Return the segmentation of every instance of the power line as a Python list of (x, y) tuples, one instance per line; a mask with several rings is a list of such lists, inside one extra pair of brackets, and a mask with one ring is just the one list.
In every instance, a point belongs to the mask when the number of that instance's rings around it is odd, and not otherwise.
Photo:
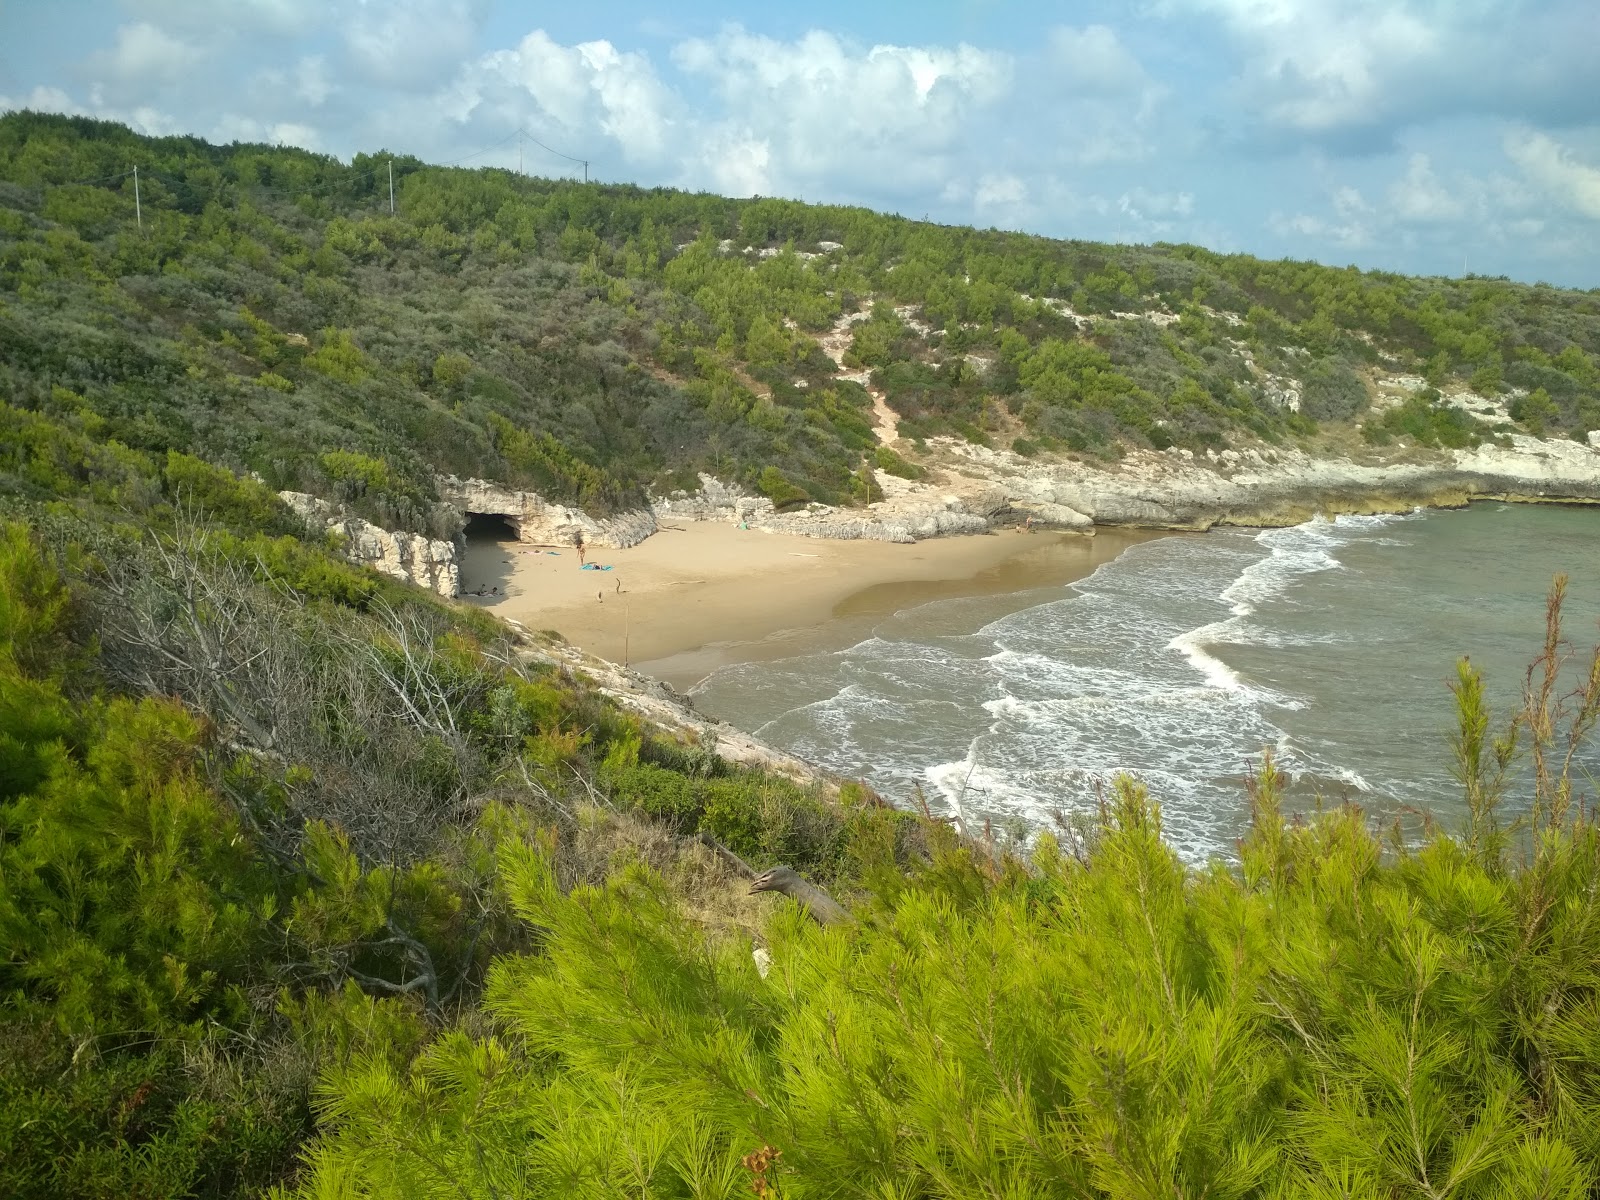
[(84, 186), (99, 183), (112, 182), (132, 175), (137, 168), (132, 168), (128, 170), (110, 175), (86, 179), (65, 181), (54, 183), (47, 181), (41, 181), (39, 186), (43, 187), (48, 186), (58, 187), (69, 186)]
[[(391, 214), (396, 211), (393, 177), (393, 158), (389, 157), (383, 165), (306, 187), (284, 187), (267, 184), (249, 184), (237, 179), (226, 181), (232, 186), (251, 193), (272, 195), (292, 200), (320, 196), (327, 193), (358, 186), (369, 180), (376, 180), (381, 172), (387, 172)], [(41, 196), (47, 187), (81, 186), (112, 183), (130, 177), (134, 179), (137, 222), (142, 230), (142, 198), (139, 194), (140, 174), (179, 188), (190, 189), (195, 186), (190, 179), (136, 164), (128, 170), (108, 175), (58, 183), (39, 181)], [(571, 155), (551, 147), (525, 129), (520, 127), (503, 138), (481, 149), (456, 159), (439, 163), (422, 163), (420, 168), (453, 168), (492, 153), (516, 138), (519, 144), (519, 175), (521, 171), (521, 141), (525, 139), (550, 155), (582, 166), (586, 184), (590, 160)]]
[(580, 163), (584, 169), (584, 181), (588, 183), (588, 174), (589, 160), (575, 157), (554, 149), (545, 144), (530, 133), (520, 131), (535, 145), (555, 156), (576, 163)]
[(525, 134), (521, 129), (514, 131), (498, 141), (478, 151), (455, 160), (436, 164), (425, 164), (442, 168), (456, 166), (491, 153), (515, 139)]

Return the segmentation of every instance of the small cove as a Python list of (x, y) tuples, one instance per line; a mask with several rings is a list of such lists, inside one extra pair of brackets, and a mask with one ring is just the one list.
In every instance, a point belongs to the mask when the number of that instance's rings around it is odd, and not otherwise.
[(1453, 663), (1465, 653), (1486, 673), (1497, 712), (1509, 711), (1541, 639), (1544, 598), (1554, 572), (1570, 575), (1567, 633), (1581, 651), (1594, 644), (1600, 607), (1600, 526), (1593, 510), (1480, 502), (1464, 510), (1422, 512), (1403, 517), (1345, 517), (1274, 530), (1230, 529), (1136, 543), (1077, 582), (998, 594), (908, 598), (890, 613), (882, 596), (849, 601), (866, 607), (846, 644), (814, 644), (755, 663), (728, 662), (712, 668), (691, 693), (701, 709), (833, 769), (866, 778), (899, 803), (913, 802), (919, 788), (935, 807), (1022, 828), (1048, 825), (1056, 813), (1089, 809), (1117, 771), (1133, 772), (1162, 800), (1168, 836), (1192, 861), (1230, 852), (1248, 817), (1242, 778), (1268, 746), (1296, 781), (1290, 803), (1301, 810), (1352, 799), (1383, 820), (1425, 811), (1450, 824), (1462, 816), (1449, 751)]

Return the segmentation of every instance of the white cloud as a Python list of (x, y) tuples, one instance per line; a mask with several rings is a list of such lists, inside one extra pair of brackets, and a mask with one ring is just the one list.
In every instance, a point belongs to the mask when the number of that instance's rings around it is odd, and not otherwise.
[(766, 170), (772, 189), (795, 194), (847, 174), (879, 173), (888, 183), (920, 190), (941, 184), (949, 160), (969, 134), (974, 117), (997, 102), (1010, 88), (1012, 64), (1008, 56), (963, 45), (952, 47), (874, 46), (867, 50), (851, 47), (829, 33), (811, 32), (794, 42), (783, 42), (730, 28), (714, 38), (683, 41), (672, 51), (675, 64), (688, 75), (704, 79), (723, 103), (723, 138), (735, 130), (770, 147)]
[(1017, 175), (1009, 173), (986, 173), (978, 179), (970, 200), (970, 209), (975, 224), (1007, 228), (1021, 228), (1037, 214), (1027, 182)]
[(1014, 208), (1026, 205), (1028, 198), (1028, 190), (1024, 180), (1013, 174), (999, 175), (986, 175), (980, 181), (973, 198), (974, 206), (981, 211), (997, 207)]
[(1466, 212), (1462, 190), (1446, 188), (1435, 174), (1430, 157), (1426, 154), (1416, 153), (1410, 157), (1405, 174), (1388, 189), (1387, 195), (1390, 208), (1401, 220), (1417, 222), (1438, 222), (1459, 220)]
[(1373, 209), (1356, 187), (1345, 185), (1334, 189), (1332, 200), (1334, 210), (1340, 217), (1348, 220), (1372, 214)]
[(89, 69), (103, 80), (134, 86), (172, 82), (182, 77), (202, 56), (201, 49), (148, 22), (140, 22), (118, 28), (113, 48), (90, 55)]
[(1327, 199), (1332, 212), (1326, 216), (1302, 212), (1293, 214), (1271, 213), (1267, 219), (1267, 229), (1279, 236), (1320, 242), (1346, 250), (1374, 245), (1384, 218), (1355, 185), (1343, 184), (1331, 189)]
[(1039, 150), (1057, 165), (1079, 168), (1131, 163), (1147, 159), (1153, 152), (1152, 133), (1165, 88), (1153, 80), (1112, 29), (1101, 24), (1081, 28), (1057, 27), (1051, 31), (1040, 54), (1027, 64), (1032, 69), (1026, 93), (1037, 115), (1049, 123), (1049, 138)]
[(1403, 125), (1454, 115), (1546, 117), (1559, 113), (1569, 118), (1600, 113), (1600, 91), (1593, 87), (1593, 46), (1600, 27), (1592, 0), (1325, 0), (1156, 0), (1156, 10), (1167, 15), (1188, 14), (1215, 21), (1242, 53), (1234, 96), (1244, 123), (1279, 131), (1291, 145), (1308, 136), (1351, 149), (1389, 149)]
[(728, 123), (715, 130), (699, 161), (703, 175), (712, 189), (722, 194), (741, 197), (770, 194), (775, 190), (772, 175), (772, 152), (770, 144), (746, 128), (742, 129)]
[(294, 91), (297, 97), (313, 107), (320, 107), (336, 89), (330, 78), (325, 59), (319, 55), (303, 57), (296, 66)]
[(228, 30), (262, 31), (282, 35), (303, 33), (326, 18), (337, 15), (337, 4), (329, 0), (227, 0), (227, 22), (220, 22), (217, 0), (122, 0), (123, 7), (166, 27), (175, 27), (211, 37)]
[(1301, 213), (1288, 216), (1274, 212), (1268, 219), (1268, 228), (1280, 236), (1291, 236), (1335, 245), (1343, 249), (1354, 249), (1367, 247), (1373, 243), (1373, 232), (1367, 224), (1358, 220), (1346, 221), (1335, 221), (1309, 214)]
[(345, 44), (353, 63), (365, 77), (401, 90), (421, 91), (434, 86), (453, 72), (470, 56), (486, 9), (486, 0), (355, 0), (354, 10), (342, 20)]
[(140, 133), (152, 136), (162, 136), (191, 131), (194, 126), (185, 126), (180, 119), (151, 105), (137, 105), (122, 107), (111, 106), (97, 90), (92, 89), (88, 104), (81, 104), (63, 89), (47, 86), (37, 86), (25, 95), (14, 97), (0, 94), (0, 112), (27, 109), (39, 112), (50, 112), (92, 117), (120, 122)]
[(320, 150), (322, 146), (318, 131), (307, 125), (291, 122), (266, 123), (230, 114), (221, 117), (209, 135), (218, 141), (254, 143), (295, 146), (310, 150)]
[(0, 112), (28, 110), (76, 115), (89, 115), (89, 110), (81, 106), (66, 92), (60, 88), (40, 85), (19, 96), (0, 95)]
[(1118, 210), (1128, 216), (1141, 220), (1155, 220), (1174, 217), (1187, 217), (1193, 214), (1193, 194), (1189, 192), (1151, 192), (1139, 186), (1119, 197)]
[(535, 133), (553, 129), (562, 137), (575, 140), (574, 153), (603, 136), (615, 142), (630, 163), (656, 163), (673, 150), (679, 100), (658, 78), (648, 58), (643, 53), (618, 51), (609, 41), (586, 42), (575, 46), (561, 46), (541, 30), (526, 35), (515, 49), (490, 53), (461, 75), (454, 90), (455, 119), (462, 121), (484, 109), (495, 113), (502, 126), (526, 123)]
[(1110, 95), (1143, 92), (1152, 84), (1143, 68), (1122, 43), (1115, 31), (1104, 25), (1092, 25), (1083, 28), (1057, 27), (1049, 34), (1046, 53), (1050, 65), (1056, 72), (1060, 86), (1075, 92), (1099, 95)]
[[(1381, 200), (1369, 201), (1357, 187), (1347, 183), (1328, 188), (1326, 210), (1271, 215), (1267, 227), (1278, 236), (1332, 247), (1376, 249), (1392, 257), (1402, 252), (1427, 252), (1435, 270), (1456, 270), (1465, 251), (1475, 267), (1486, 252), (1514, 246), (1519, 254), (1533, 251), (1521, 244), (1534, 237), (1565, 244), (1572, 234), (1550, 220), (1552, 206), (1526, 185), (1494, 173), (1479, 175), (1457, 167), (1441, 177), (1432, 154), (1415, 152), (1384, 183), (1380, 176)], [(1508, 153), (1515, 146), (1536, 173), (1555, 162), (1561, 179), (1551, 179), (1552, 186), (1569, 186), (1582, 180), (1568, 170), (1589, 171), (1596, 211), (1600, 216), (1600, 171), (1582, 167), (1562, 154), (1544, 135), (1525, 135), (1507, 141)]]
[(1600, 168), (1579, 161), (1570, 149), (1545, 133), (1524, 129), (1508, 134), (1505, 140), (1505, 152), (1521, 169), (1526, 177), (1566, 207), (1585, 217), (1600, 220)]

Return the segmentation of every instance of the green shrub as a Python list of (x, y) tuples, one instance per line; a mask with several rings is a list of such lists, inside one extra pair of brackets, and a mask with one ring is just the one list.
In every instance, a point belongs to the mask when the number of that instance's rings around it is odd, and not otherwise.
[(278, 374), (268, 371), (255, 377), (254, 382), (259, 385), (284, 393), (292, 393), (296, 388), (292, 381)]
[(662, 819), (681, 831), (692, 831), (698, 823), (702, 810), (702, 804), (695, 785), (681, 774), (647, 763), (640, 763), (633, 766), (610, 771), (606, 778), (614, 802), (653, 817)]
[(1512, 419), (1522, 424), (1535, 436), (1543, 436), (1547, 428), (1560, 420), (1560, 410), (1545, 389), (1538, 388), (1528, 394), (1514, 398), (1507, 408)]
[(1363, 438), (1374, 444), (1386, 444), (1395, 436), (1410, 437), (1422, 446), (1433, 447), (1461, 448), (1479, 445), (1486, 430), (1482, 423), (1468, 413), (1444, 401), (1435, 389), (1427, 389), (1410, 396), (1401, 404), (1384, 412), (1380, 418), (1368, 420), (1362, 428)]
[(767, 824), (763, 819), (760, 781), (735, 778), (709, 781), (701, 785), (703, 800), (700, 828), (710, 833), (738, 853), (748, 858), (767, 858), (767, 847), (762, 843)]
[(304, 362), (307, 367), (335, 381), (346, 384), (358, 384), (371, 377), (374, 372), (374, 365), (354, 342), (350, 332), (330, 327), (324, 331), (318, 348), (305, 356)]
[(319, 464), (330, 479), (346, 486), (345, 490), (353, 497), (369, 490), (379, 492), (387, 490), (391, 481), (388, 464), (380, 458), (375, 458), (359, 453), (340, 450), (331, 450), (323, 453), (319, 459)]
[(457, 388), (467, 380), (473, 369), (472, 361), (464, 354), (456, 352), (446, 352), (437, 356), (433, 363), (432, 374), (434, 382), (441, 387), (447, 389)]
[[(1585, 889), (1600, 880), (1600, 844), (1586, 823), (1550, 841), (1537, 878), (1506, 873), (1482, 844), (1437, 836), (1392, 863), (1354, 810), (1331, 811), (1305, 827), (1286, 824), (1275, 809), (1279, 781), (1268, 766), (1257, 789), (1257, 822), (1239, 872), (1186, 870), (1161, 840), (1160, 812), (1134, 783), (1120, 781), (1087, 851), (1074, 857), (1042, 837), (1031, 870), (1001, 867), (952, 842), (845, 928), (822, 929), (782, 902), (763, 930), (773, 967), (763, 979), (742, 940), (717, 940), (674, 902), (660, 880), (634, 867), (564, 896), (549, 861), (530, 851), (507, 859), (507, 885), (525, 916), (549, 932), (542, 953), (498, 965), (489, 1003), (513, 1038), (452, 1039), (433, 1048), (413, 1074), (361, 1063), (329, 1079), (323, 1135), (299, 1194), (319, 1195), (341, 1177), (360, 1177), (379, 1195), (427, 1194), (439, 1178), (467, 1199), (569, 1192), (581, 1179), (615, 1192), (644, 1180), (660, 1194), (692, 1194), (698, 1180), (781, 1188), (781, 1194), (1007, 1195), (1071, 1187), (1074, 1194), (1352, 1194), (1356, 1178), (1372, 1196), (1424, 1190), (1470, 1166), (1465, 1194), (1580, 1196), (1593, 1183), (1600, 1144), (1590, 1118), (1600, 1066), (1586, 1033), (1590, 998), (1565, 986), (1569, 946), (1597, 954), (1593, 898), (1552, 909), (1546, 887)], [(1517, 1015), (1524, 1004), (1555, 1005), (1536, 1033)], [(1528, 1038), (1541, 1048), (1533, 1062), (1513, 1049)]]
[(1351, 419), (1368, 406), (1368, 397), (1366, 388), (1359, 376), (1343, 361), (1324, 359), (1312, 363), (1306, 370), (1302, 380), (1301, 412), (1309, 419), (1315, 421), (1339, 421)]
[(298, 525), (292, 514), (275, 493), (255, 479), (240, 477), (191, 455), (169, 450), (163, 475), (167, 495), (179, 506), (237, 530), (255, 532), (282, 533)]
[(907, 461), (888, 446), (880, 446), (875, 450), (876, 464), (879, 469), (897, 477), (912, 480), (920, 479), (926, 476), (926, 470), (920, 466)]
[(774, 506), (779, 509), (793, 507), (806, 503), (811, 498), (806, 490), (788, 478), (776, 466), (769, 466), (763, 469), (756, 481), (757, 490), (773, 502)]
[(64, 1196), (112, 1199), (133, 1196), (253, 1196), (292, 1173), (300, 1143), (313, 1127), (303, 1084), (310, 1065), (292, 1063), (292, 1049), (286, 1047), (279, 1079), (243, 1078), (220, 1047), (206, 1043), (152, 1045), (136, 1037), (92, 1043), (75, 1041), (41, 1021), (0, 1022), (0, 1193), (18, 1200), (55, 1200)]

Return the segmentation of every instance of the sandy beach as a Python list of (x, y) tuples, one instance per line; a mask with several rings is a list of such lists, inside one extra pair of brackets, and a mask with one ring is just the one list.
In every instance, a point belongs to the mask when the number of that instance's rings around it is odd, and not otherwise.
[[(856, 626), (913, 604), (954, 596), (1006, 593), (1071, 582), (1153, 534), (1141, 531), (1103, 531), (1097, 536), (1009, 531), (904, 544), (795, 538), (716, 523), (689, 523), (663, 530), (632, 549), (589, 548), (588, 562), (602, 569), (581, 569), (574, 547), (533, 547), (510, 539), (470, 541), (462, 572), (463, 598), (534, 630), (552, 630), (587, 651), (684, 686), (725, 662), (762, 660), (847, 637)], [(498, 595), (472, 596), (479, 587), (498, 589)]]

